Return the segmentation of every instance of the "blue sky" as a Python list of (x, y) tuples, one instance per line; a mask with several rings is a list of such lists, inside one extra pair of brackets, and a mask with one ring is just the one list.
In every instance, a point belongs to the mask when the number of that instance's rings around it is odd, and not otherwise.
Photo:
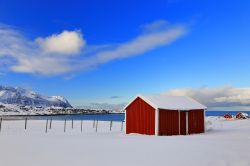
[[(246, 0), (240, 1), (219, 1), (213, 0), (195, 1), (173, 0), (135, 1), (129, 0), (123, 1), (111, 0), (103, 1), (99, 0), (85, 1), (43, 1), (37, 2), (29, 0), (24, 1), (10, 0), (0, 0), (0, 30), (2, 27), (2, 36), (0, 46), (0, 85), (20, 86), (32, 89), (45, 95), (63, 95), (74, 105), (85, 105), (89, 103), (120, 103), (127, 102), (135, 95), (139, 93), (164, 93), (176, 89), (201, 89), (205, 87), (211, 90), (220, 87), (230, 87), (235, 90), (249, 87), (250, 81), (249, 73), (250, 69), (250, 46), (250, 2)], [(63, 37), (73, 41), (63, 46)], [(62, 43), (62, 45), (53, 45), (53, 41)], [(18, 47), (8, 45), (15, 42)], [(250, 95), (243, 99), (250, 101)]]

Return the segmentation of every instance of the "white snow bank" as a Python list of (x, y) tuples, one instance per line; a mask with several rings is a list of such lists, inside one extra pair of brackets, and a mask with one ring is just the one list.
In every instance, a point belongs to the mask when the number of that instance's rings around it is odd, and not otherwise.
[(83, 131), (81, 134), (80, 121), (74, 122), (74, 129), (71, 128), (71, 121), (67, 121), (66, 133), (63, 132), (64, 128), (64, 121), (52, 121), (52, 129), (48, 129), (47, 135), (45, 132), (46, 121), (28, 121), (28, 126), (26, 132), (24, 129), (24, 121), (3, 121), (0, 136), (0, 157), (1, 165), (6, 166), (80, 166), (84, 165), (91, 166), (151, 166), (163, 166), (167, 165), (176, 166), (209, 166), (213, 165), (220, 166), (250, 166), (250, 119), (229, 121), (216, 117), (207, 117), (207, 132), (203, 134), (184, 136), (163, 136), (157, 137), (153, 136), (133, 135), (126, 135), (120, 131), (121, 127), (121, 122), (114, 122), (111, 133), (109, 130), (109, 122), (98, 122), (98, 132), (96, 132), (92, 121), (83, 121)]

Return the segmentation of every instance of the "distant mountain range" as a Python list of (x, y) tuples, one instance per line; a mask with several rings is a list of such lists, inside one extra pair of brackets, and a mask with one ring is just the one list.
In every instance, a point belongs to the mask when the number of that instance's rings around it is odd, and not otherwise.
[(72, 108), (72, 107), (68, 101), (64, 97), (60, 96), (44, 96), (29, 90), (22, 88), (18, 87), (0, 86), (0, 103), (6, 104), (10, 104), (24, 106), (43, 107), (43, 108), (48, 107), (55, 107)]
[(90, 104), (83, 106), (76, 106), (76, 108), (88, 109), (99, 110), (110, 110), (114, 111), (121, 112), (127, 103), (112, 104), (108, 103), (90, 103)]

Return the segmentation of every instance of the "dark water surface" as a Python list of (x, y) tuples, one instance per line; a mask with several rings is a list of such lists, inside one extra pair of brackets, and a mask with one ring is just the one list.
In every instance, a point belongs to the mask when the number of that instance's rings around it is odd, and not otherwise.
[[(95, 114), (71, 115), (46, 115), (40, 116), (42, 115), (30, 116), (11, 116), (7, 119), (24, 119), (27, 117), (28, 119), (39, 120), (49, 119), (58, 120), (90, 120), (109, 121), (123, 121), (125, 117), (125, 114), (119, 113), (121, 114)], [(240, 112), (244, 112), (249, 114), (250, 116), (250, 111), (206, 111), (206, 116), (222, 116), (227, 113), (232, 114), (230, 115), (235, 115)]]
[(222, 116), (228, 113), (228, 114), (235, 115), (240, 112), (243, 112), (248, 114), (249, 115), (250, 115), (250, 111), (206, 111), (206, 116)]

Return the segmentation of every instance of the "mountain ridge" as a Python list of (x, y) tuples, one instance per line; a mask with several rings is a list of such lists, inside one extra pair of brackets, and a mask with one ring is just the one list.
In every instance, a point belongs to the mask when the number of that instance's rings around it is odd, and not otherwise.
[(4, 86), (0, 85), (0, 103), (6, 104), (10, 104), (26, 106), (43, 107), (55, 107), (72, 108), (71, 104), (68, 101), (65, 97), (61, 96), (45, 96), (37, 93), (33, 91), (29, 90), (19, 87)]

